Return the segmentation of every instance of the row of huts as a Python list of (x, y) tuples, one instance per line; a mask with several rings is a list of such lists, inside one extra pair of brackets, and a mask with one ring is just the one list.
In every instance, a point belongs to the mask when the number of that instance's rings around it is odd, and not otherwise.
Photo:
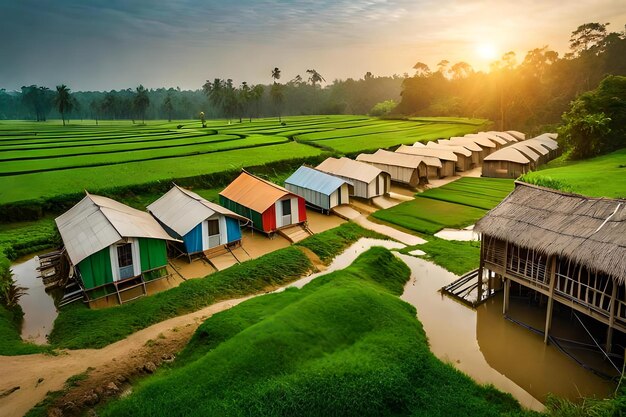
[(484, 158), (482, 170), (482, 176), (487, 177), (512, 178), (516, 178), (523, 174), (535, 169), (540, 165), (546, 163), (560, 154), (560, 150), (556, 141), (557, 134), (546, 133), (537, 137), (513, 144), (505, 148), (500, 149)]

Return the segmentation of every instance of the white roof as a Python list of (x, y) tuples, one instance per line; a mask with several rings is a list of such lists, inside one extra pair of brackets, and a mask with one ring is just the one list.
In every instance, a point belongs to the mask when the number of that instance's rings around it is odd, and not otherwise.
[(383, 171), (369, 164), (353, 160), (345, 157), (338, 158), (329, 157), (315, 168), (317, 169), (330, 174), (368, 183), (372, 181), (384, 172)]
[(375, 154), (361, 154), (357, 156), (357, 160), (370, 163), (375, 163), (406, 168), (417, 169), (420, 164), (427, 165), (422, 157), (388, 151), (380, 149)]
[(526, 134), (523, 133), (518, 131), (513, 130), (509, 130), (504, 133), (507, 133), (514, 137), (518, 140), (525, 140), (526, 138)]
[(507, 132), (493, 131), (492, 131), (487, 132), (487, 133), (496, 135), (501, 138), (507, 141), (508, 142), (518, 142), (517, 138), (511, 134)]
[(462, 146), (473, 152), (478, 152), (483, 151), (483, 148), (470, 138), (454, 137), (449, 140), (439, 140), (438, 143), (440, 144), (449, 145), (447, 144), (458, 146)]
[(534, 161), (536, 161), (539, 159), (540, 155), (536, 150), (526, 144), (529, 141), (525, 141), (510, 145), (510, 147), (518, 150), (528, 157)]
[(523, 164), (528, 164), (530, 161), (530, 159), (512, 146), (503, 148), (491, 154), (484, 158), (484, 161), (502, 161), (513, 162)]
[(197, 194), (175, 185), (169, 191), (147, 207), (149, 212), (160, 221), (175, 232), (180, 236), (184, 236), (200, 223), (217, 213), (243, 221), (249, 221), (249, 220), (217, 204), (208, 201)]
[(509, 143), (509, 141), (501, 137), (494, 133), (484, 132), (480, 132), (476, 134), (469, 134), (465, 136), (468, 137), (484, 137), (494, 142), (499, 144), (504, 145)]
[(470, 157), (472, 153), (470, 150), (462, 146), (458, 146), (449, 144), (450, 145), (444, 145), (437, 143), (433, 141), (429, 141), (426, 145), (426, 147), (436, 149), (450, 150), (456, 154), (462, 155), (466, 157)]
[(531, 139), (537, 141), (538, 141), (549, 148), (549, 149), (554, 150), (558, 149), (558, 143), (547, 134), (544, 134), (537, 137)]
[(57, 226), (70, 259), (74, 265), (93, 254), (127, 237), (139, 237), (159, 239), (174, 240), (150, 214), (127, 206), (109, 198), (87, 194), (82, 200), (63, 214), (55, 219)]
[[(482, 146), (490, 148), (495, 148), (496, 144), (491, 140), (484, 136), (477, 136), (479, 135), (472, 136), (468, 134), (463, 137), (463, 139), (469, 140), (473, 141), (479, 145)], [(451, 141), (454, 142), (458, 139), (456, 138), (451, 138)]]
[(532, 149), (537, 153), (542, 154), (540, 155), (545, 155), (549, 153), (549, 149), (540, 141), (533, 139), (528, 139), (521, 143)]
[(402, 145), (395, 151), (401, 153), (405, 153), (413, 155), (416, 155), (428, 158), (436, 158), (440, 160), (451, 161), (458, 162), (458, 157), (450, 150), (444, 150), (432, 148), (424, 147), (419, 147)]

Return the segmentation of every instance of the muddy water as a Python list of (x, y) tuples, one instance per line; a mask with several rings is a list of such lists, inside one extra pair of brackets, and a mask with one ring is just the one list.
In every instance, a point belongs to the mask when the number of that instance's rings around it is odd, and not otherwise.
[[(541, 409), (547, 393), (553, 393), (576, 401), (581, 395), (605, 397), (615, 388), (612, 384), (587, 371), (553, 347), (543, 344), (543, 338), (522, 327), (507, 320), (502, 316), (501, 295), (480, 306), (477, 312), (439, 293), (440, 288), (456, 279), (455, 275), (429, 262), (406, 255), (398, 255), (412, 270), (411, 280), (407, 283), (402, 299), (416, 306), (418, 318), (423, 325), (434, 354), (442, 360), (450, 363), (480, 383), (489, 383), (504, 391), (509, 392), (525, 406), (534, 409)], [(519, 314), (518, 319), (525, 320), (524, 310), (512, 304), (510, 310)]]
[(57, 316), (57, 311), (52, 296), (47, 293), (36, 269), (38, 265), (38, 257), (33, 257), (13, 264), (11, 268), (18, 285), (27, 288), (25, 295), (21, 297), (19, 303), (24, 313), (22, 329), (22, 338), (39, 344), (43, 344), (47, 343), (47, 336), (52, 329), (54, 320)]

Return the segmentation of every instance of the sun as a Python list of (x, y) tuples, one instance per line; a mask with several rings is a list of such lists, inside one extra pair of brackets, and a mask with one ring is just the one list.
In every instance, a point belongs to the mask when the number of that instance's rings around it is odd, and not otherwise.
[(481, 43), (476, 46), (476, 51), (478, 55), (479, 56), (483, 59), (488, 60), (492, 60), (496, 59), (498, 55), (497, 52), (496, 48), (493, 44), (489, 43)]

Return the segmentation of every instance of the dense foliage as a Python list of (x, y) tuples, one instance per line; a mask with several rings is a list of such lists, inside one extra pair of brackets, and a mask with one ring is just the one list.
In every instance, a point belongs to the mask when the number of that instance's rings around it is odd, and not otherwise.
[[(397, 75), (376, 77), (369, 73), (360, 79), (336, 80), (322, 88), (316, 75), (312, 73), (307, 81), (298, 75), (283, 84), (253, 85), (243, 82), (240, 86), (234, 85), (232, 80), (215, 79), (206, 83), (201, 90), (182, 90), (178, 88), (145, 89), (140, 85), (136, 90), (130, 89), (103, 91), (80, 91), (71, 93), (73, 104), (63, 118), (80, 119), (150, 120), (155, 119), (198, 119), (200, 112), (204, 112), (206, 118), (243, 118), (277, 116), (276, 97), (278, 93), (282, 116), (309, 114), (367, 114), (375, 104), (387, 100), (399, 100), (403, 78)], [(0, 119), (26, 119), (44, 121), (48, 118), (61, 118), (61, 113), (55, 103), (55, 92), (44, 86), (32, 85), (22, 87), (21, 91), (7, 91), (0, 88)]]
[(436, 71), (431, 71), (425, 64), (418, 62), (415, 67), (416, 71), (414, 76), (406, 79), (403, 85), (402, 100), (395, 112), (405, 114), (446, 116), (470, 115), (474, 117), (482, 117), (495, 121), (499, 130), (514, 129), (532, 132), (544, 125), (558, 123), (562, 113), (566, 111), (570, 102), (578, 95), (594, 88), (607, 74), (626, 75), (626, 37), (624, 33), (608, 33), (606, 24), (594, 24), (580, 25), (571, 35), (571, 52), (561, 57), (547, 46), (529, 51), (519, 65), (514, 52), (506, 52), (499, 61), (492, 63), (490, 73), (474, 72), (466, 62), (452, 65), (446, 60), (440, 62)]
[(294, 289), (253, 299), (210, 318), (200, 327), (191, 342), (171, 369), (162, 371), (139, 384), (128, 397), (115, 402), (104, 409), (102, 415), (109, 416), (169, 415), (276, 416), (300, 415), (315, 416), (432, 416), (465, 415), (470, 416), (523, 415), (521, 408), (511, 396), (477, 384), (451, 366), (440, 361), (430, 352), (424, 331), (415, 317), (415, 308), (397, 299), (409, 277), (409, 269), (384, 248), (374, 248), (359, 257), (350, 267), (318, 278), (300, 290)]
[(582, 159), (602, 154), (626, 147), (626, 76), (607, 76), (596, 89), (582, 94), (572, 103), (570, 108), (563, 116), (563, 124), (559, 131), (561, 140), (566, 143), (571, 150), (570, 156), (575, 159)]

